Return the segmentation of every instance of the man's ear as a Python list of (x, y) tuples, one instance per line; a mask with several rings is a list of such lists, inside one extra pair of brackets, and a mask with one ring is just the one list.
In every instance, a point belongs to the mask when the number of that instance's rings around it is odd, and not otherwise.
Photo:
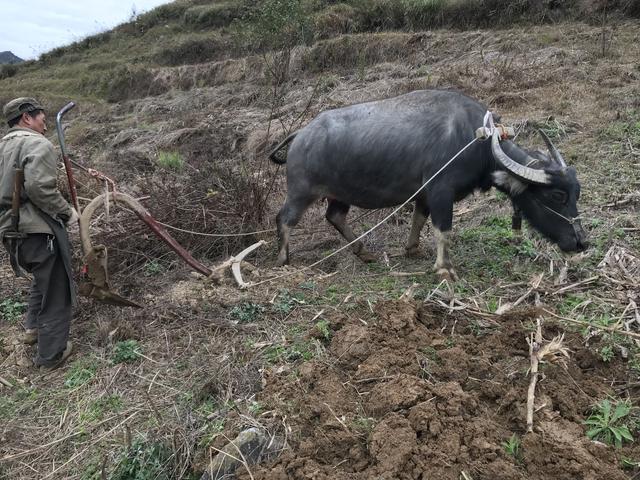
[(17, 124), (17, 125), (22, 126), (27, 126), (30, 124), (30, 120), (31, 118), (28, 114), (27, 112), (23, 112)]
[(512, 196), (516, 196), (521, 194), (527, 189), (527, 184), (523, 182), (515, 177), (504, 171), (496, 171), (492, 173), (493, 180), (496, 187), (507, 192)]

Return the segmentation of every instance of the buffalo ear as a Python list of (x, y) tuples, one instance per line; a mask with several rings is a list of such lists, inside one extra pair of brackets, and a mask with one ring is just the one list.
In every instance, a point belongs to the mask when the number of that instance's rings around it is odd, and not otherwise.
[(500, 189), (510, 193), (511, 196), (516, 196), (522, 194), (526, 189), (528, 185), (517, 178), (511, 175), (505, 171), (496, 171), (492, 173), (494, 185)]

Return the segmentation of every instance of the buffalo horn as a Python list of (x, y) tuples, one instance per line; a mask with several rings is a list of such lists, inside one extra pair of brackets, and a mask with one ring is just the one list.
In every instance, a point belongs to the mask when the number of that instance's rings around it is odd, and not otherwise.
[(538, 129), (539, 134), (541, 135), (552, 157), (561, 168), (566, 168), (566, 164), (562, 156), (556, 148), (548, 137), (542, 129)]
[(491, 144), (494, 157), (503, 167), (515, 176), (524, 181), (529, 183), (540, 184), (548, 184), (549, 182), (548, 176), (544, 170), (539, 170), (524, 166), (507, 156), (502, 149), (499, 142), (499, 134), (497, 130), (493, 133)]

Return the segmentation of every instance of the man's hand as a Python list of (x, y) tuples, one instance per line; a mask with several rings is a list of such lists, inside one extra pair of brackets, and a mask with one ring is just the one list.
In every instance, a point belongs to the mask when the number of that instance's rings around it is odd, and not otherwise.
[(71, 215), (67, 220), (64, 225), (68, 228), (79, 225), (78, 224), (79, 218), (78, 212), (73, 207), (71, 208), (72, 212)]

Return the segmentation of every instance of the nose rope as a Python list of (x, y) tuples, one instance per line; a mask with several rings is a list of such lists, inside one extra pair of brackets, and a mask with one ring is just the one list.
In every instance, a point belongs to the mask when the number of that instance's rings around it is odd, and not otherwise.
[(540, 203), (543, 207), (565, 220), (573, 227), (574, 233), (578, 239), (580, 238), (581, 234), (582, 233), (578, 230), (577, 223), (580, 219), (580, 216), (574, 217), (567, 217), (553, 209), (544, 204)]
[(569, 224), (574, 225), (576, 221), (580, 219), (580, 217), (567, 217), (565, 216), (553, 209), (544, 204), (541, 204), (543, 207), (560, 217), (567, 221)]

